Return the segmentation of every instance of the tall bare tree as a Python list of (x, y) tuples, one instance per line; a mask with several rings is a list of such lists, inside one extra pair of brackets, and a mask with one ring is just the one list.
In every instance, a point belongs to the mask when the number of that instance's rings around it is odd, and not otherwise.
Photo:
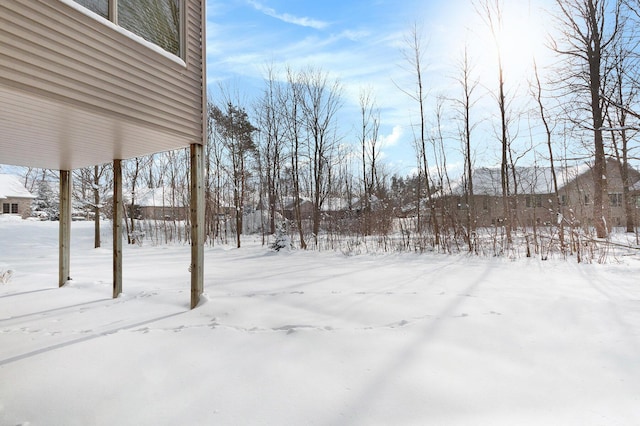
[(543, 87), (536, 61), (534, 60), (534, 76), (535, 80), (530, 87), (533, 96), (537, 104), (539, 117), (543, 124), (545, 131), (547, 152), (549, 156), (549, 163), (551, 172), (553, 189), (555, 197), (554, 204), (556, 214), (559, 219), (558, 229), (561, 251), (565, 253), (564, 234), (564, 227), (562, 219), (562, 203), (559, 188), (558, 181), (554, 159), (553, 138), (553, 124), (545, 106), (543, 94)]
[(110, 169), (110, 165), (96, 165), (94, 168), (92, 189), (93, 193), (93, 204), (92, 202), (94, 221), (94, 247), (98, 249), (101, 245), (101, 213), (103, 201), (103, 197), (106, 191), (104, 185), (112, 179), (107, 179), (107, 174)]
[(94, 220), (94, 247), (99, 248), (101, 244), (100, 217), (103, 205), (103, 200), (110, 189), (108, 172), (111, 170), (109, 164), (79, 169), (73, 172), (74, 182), (74, 204), (83, 211), (85, 218)]
[(473, 163), (472, 132), (477, 124), (471, 121), (471, 111), (477, 100), (475, 93), (479, 85), (479, 81), (473, 76), (473, 65), (468, 50), (468, 46), (465, 44), (462, 57), (458, 64), (458, 73), (456, 80), (461, 90), (460, 97), (453, 99), (458, 118), (460, 138), (462, 142), (462, 148), (464, 159), (464, 172), (463, 177), (465, 202), (467, 206), (467, 218), (466, 216), (467, 238), (466, 236), (469, 251), (473, 250), (472, 243), (472, 236), (475, 231), (476, 210), (475, 203), (473, 181)]
[(359, 137), (361, 150), (362, 172), (362, 180), (361, 203), (363, 227), (362, 229), (363, 235), (369, 235), (372, 230), (372, 202), (374, 195), (374, 191), (378, 184), (378, 180), (377, 163), (379, 155), (378, 146), (379, 140), (379, 128), (380, 122), (379, 111), (376, 107), (371, 89), (362, 89), (359, 98), (361, 125)]
[[(608, 209), (606, 208), (607, 190), (605, 146), (603, 135), (603, 128), (605, 121), (605, 105), (601, 95), (611, 73), (611, 50), (621, 33), (622, 18), (620, 0), (555, 0), (558, 7), (557, 19), (561, 33), (553, 43), (553, 49), (567, 60), (562, 82), (566, 91), (565, 95), (576, 94), (570, 101), (584, 105), (589, 117), (588, 122), (584, 119), (579, 109), (573, 110), (578, 113), (573, 118), (592, 134), (593, 141), (592, 146), (594, 158), (593, 173), (593, 217), (597, 238), (605, 238), (608, 234)], [(584, 96), (589, 102), (580, 102), (580, 96)]]
[(320, 228), (322, 207), (331, 185), (332, 164), (334, 152), (338, 142), (337, 131), (337, 114), (342, 104), (341, 97), (341, 86), (338, 80), (331, 80), (328, 73), (316, 68), (311, 67), (301, 72), (302, 91), (301, 108), (303, 123), (307, 136), (308, 144), (307, 146), (311, 170), (311, 196), (313, 205), (312, 220), (312, 232), (317, 245)]
[(613, 76), (609, 81), (610, 85), (604, 98), (610, 108), (606, 109), (606, 119), (609, 123), (613, 154), (617, 161), (622, 182), (622, 200), (624, 208), (626, 231), (630, 233), (634, 232), (635, 224), (633, 199), (630, 192), (631, 183), (629, 159), (632, 141), (640, 129), (636, 126), (631, 125), (638, 117), (634, 115), (631, 109), (638, 100), (639, 90), (638, 83), (640, 74), (637, 70), (640, 63), (640, 59), (637, 54), (638, 42), (636, 34), (630, 32), (620, 39), (614, 46), (612, 70)]
[(129, 221), (125, 221), (128, 245), (142, 242), (143, 234), (136, 227), (136, 220), (138, 216), (137, 207), (138, 197), (140, 189), (143, 185), (141, 181), (143, 172), (150, 161), (150, 156), (144, 157), (136, 157), (123, 162), (123, 168), (124, 178), (129, 184), (129, 193), (130, 197), (129, 201), (128, 216)]
[[(431, 186), (431, 180), (429, 162), (428, 160), (426, 103), (428, 91), (425, 85), (424, 75), (425, 69), (425, 50), (423, 47), (423, 36), (417, 24), (415, 22), (405, 39), (405, 47), (402, 51), (403, 57), (407, 64), (408, 70), (413, 75), (415, 87), (410, 90), (401, 88), (402, 91), (418, 104), (419, 113), (418, 118), (418, 127), (414, 143), (417, 151), (417, 156), (421, 165), (420, 169), (418, 174), (424, 173), (424, 180), (427, 202), (431, 211), (430, 216), (430, 220), (432, 224), (435, 240), (435, 244), (438, 245), (439, 241), (437, 218), (435, 214), (435, 207), (432, 198), (433, 192)], [(420, 231), (420, 211), (421, 197), (420, 190), (418, 190), (417, 198), (418, 220), (418, 231)]]
[(501, 182), (502, 194), (503, 216), (508, 244), (512, 242), (512, 229), (513, 225), (510, 199), (509, 168), (510, 143), (508, 118), (507, 113), (509, 108), (505, 86), (505, 75), (503, 63), (503, 48), (501, 44), (504, 21), (503, 10), (504, 8), (501, 0), (481, 0), (475, 4), (476, 10), (491, 32), (495, 44), (496, 54), (496, 63), (498, 74), (498, 92), (495, 96), (498, 104), (500, 120), (499, 138), (501, 145)]
[(287, 90), (281, 92), (281, 96), (280, 103), (285, 111), (285, 127), (286, 131), (285, 135), (289, 142), (290, 148), (290, 158), (291, 162), (290, 166), (293, 197), (293, 211), (300, 242), (299, 242), (301, 249), (306, 249), (307, 247), (303, 225), (303, 221), (301, 205), (301, 181), (300, 158), (302, 150), (302, 145), (304, 137), (303, 133), (302, 116), (302, 102), (303, 94), (301, 76), (288, 66), (287, 71)]
[(266, 71), (265, 84), (265, 89), (255, 108), (256, 123), (260, 131), (258, 135), (260, 142), (259, 147), (262, 169), (262, 173), (266, 188), (269, 217), (269, 232), (272, 234), (276, 232), (276, 211), (279, 194), (279, 182), (284, 152), (285, 132), (284, 125), (285, 105), (280, 104), (283, 88), (280, 83), (273, 67), (269, 66)]

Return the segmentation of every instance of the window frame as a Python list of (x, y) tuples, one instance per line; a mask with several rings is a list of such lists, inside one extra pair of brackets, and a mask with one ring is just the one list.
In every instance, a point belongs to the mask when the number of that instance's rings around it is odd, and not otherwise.
[(541, 194), (530, 194), (525, 196), (525, 204), (527, 208), (535, 208), (542, 207), (543, 203)]
[(615, 193), (609, 193), (609, 203), (610, 207), (622, 207), (624, 203), (623, 200), (623, 194), (621, 193), (617, 192)]
[(489, 198), (490, 197), (486, 196), (482, 198), (482, 205), (483, 211), (489, 211), (489, 204), (490, 206)]
[(4, 202), (3, 204), (2, 202), (2, 214), (12, 215), (16, 215), (19, 214), (19, 203), (8, 202)]
[(121, 0), (106, 0), (108, 3), (108, 16), (106, 17), (92, 10), (75, 0), (71, 0), (80, 7), (101, 18), (106, 19), (124, 30), (129, 32), (139, 37), (163, 50), (163, 51), (180, 59), (186, 62), (186, 45), (187, 41), (186, 32), (187, 23), (186, 14), (186, 0), (178, 0), (179, 12), (178, 44), (178, 54), (165, 49), (158, 44), (146, 38), (134, 31), (120, 25), (118, 21), (118, 2)]

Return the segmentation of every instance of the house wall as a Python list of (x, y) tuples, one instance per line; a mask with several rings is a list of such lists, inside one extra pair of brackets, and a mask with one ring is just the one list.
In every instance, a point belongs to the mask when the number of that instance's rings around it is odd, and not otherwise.
[[(513, 214), (512, 221), (518, 226), (531, 226), (555, 221), (555, 214), (550, 213), (552, 196), (548, 194), (520, 195), (516, 197), (511, 197), (510, 202), (513, 207)], [(475, 226), (480, 227), (484, 227), (501, 224), (505, 218), (502, 198), (498, 196), (488, 195), (474, 195), (473, 199), (475, 204)], [(454, 201), (446, 208), (451, 216), (448, 220), (452, 219), (464, 224), (466, 223), (467, 208), (462, 197), (456, 197)]]
[[(592, 226), (593, 212), (594, 186), (592, 173), (589, 171), (578, 176), (559, 190), (562, 204), (560, 210), (565, 219), (576, 225)], [(535, 224), (557, 223), (555, 194), (522, 194), (510, 199), (513, 209), (513, 221), (516, 226), (531, 226)], [(609, 219), (609, 227), (624, 226), (625, 222), (625, 210), (622, 198), (623, 184), (619, 168), (615, 162), (609, 161), (607, 165), (607, 171), (608, 193), (605, 197), (606, 213)], [(502, 197), (493, 195), (474, 195), (474, 199), (476, 214), (476, 226), (483, 227), (500, 224), (504, 215)], [(447, 214), (460, 223), (466, 223), (467, 212), (463, 197), (458, 196), (446, 198), (441, 202), (445, 203)], [(630, 174), (632, 184), (640, 178), (640, 173), (632, 170)], [(637, 202), (634, 198), (634, 212), (638, 218)]]
[(142, 207), (139, 207), (139, 215), (141, 219), (160, 220), (185, 220), (187, 216), (188, 210), (186, 207), (152, 206), (146, 206)]
[[(115, 158), (127, 158), (187, 146), (192, 143), (203, 143), (203, 67), (201, 36), (201, 0), (185, 0), (184, 18), (186, 34), (183, 59), (170, 54), (68, 0), (45, 1), (11, 0), (0, 3), (0, 37), (3, 47), (0, 57), (0, 87), (4, 87), (1, 98), (7, 108), (0, 116), (6, 127), (1, 127), (3, 136), (13, 144), (2, 147), (11, 163), (61, 169), (70, 169), (108, 162)], [(33, 111), (39, 120), (32, 120), (18, 113), (25, 110)]]
[[(579, 176), (559, 191), (561, 196), (566, 200), (564, 208), (566, 217), (573, 217), (582, 224), (592, 225), (593, 221), (594, 207), (594, 195), (595, 193), (592, 173), (590, 171)], [(620, 169), (616, 163), (612, 161), (607, 161), (607, 194), (604, 195), (604, 203), (609, 222), (608, 227), (623, 226), (625, 223), (625, 215), (624, 200), (622, 199), (623, 185)], [(640, 173), (634, 170), (630, 170), (630, 178), (632, 184), (640, 178)]]
[[(8, 205), (9, 209), (9, 214), (13, 214), (21, 216), (22, 218), (26, 218), (31, 216), (31, 205), (32, 199), (19, 198), (13, 197), (8, 197), (0, 199), (0, 214), (4, 214), (5, 210), (5, 205)], [(18, 210), (17, 214), (12, 212), (12, 206), (17, 204)]]

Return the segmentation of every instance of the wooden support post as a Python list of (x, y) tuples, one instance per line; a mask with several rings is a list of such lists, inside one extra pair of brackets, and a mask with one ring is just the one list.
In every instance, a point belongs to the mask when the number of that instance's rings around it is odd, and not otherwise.
[(205, 234), (204, 230), (205, 212), (205, 192), (204, 183), (205, 179), (204, 156), (204, 148), (207, 144), (208, 132), (208, 102), (206, 84), (206, 31), (207, 24), (206, 15), (206, 0), (200, 0), (201, 16), (201, 49), (202, 67), (200, 76), (202, 89), (201, 98), (201, 123), (202, 127), (201, 140), (190, 145), (190, 209), (191, 231), (191, 309), (195, 308), (198, 304), (204, 288), (204, 242)]
[(113, 185), (114, 185), (113, 192), (113, 298), (117, 298), (122, 292), (122, 235), (123, 207), (122, 176), (121, 159), (116, 159), (113, 163), (113, 172), (114, 176)]
[(59, 287), (61, 287), (70, 279), (70, 251), (71, 219), (71, 196), (72, 192), (71, 181), (71, 172), (66, 170), (60, 170), (59, 220)]
[(199, 144), (191, 144), (190, 149), (190, 209), (191, 231), (191, 309), (195, 308), (199, 302), (203, 289), (204, 274), (203, 270), (204, 256), (204, 166), (203, 145)]

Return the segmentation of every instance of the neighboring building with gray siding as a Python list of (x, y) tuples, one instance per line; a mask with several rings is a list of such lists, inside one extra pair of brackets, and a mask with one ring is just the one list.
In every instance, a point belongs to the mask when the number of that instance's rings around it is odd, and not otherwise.
[[(570, 223), (592, 226), (594, 193), (592, 168), (586, 163), (575, 167), (556, 167), (556, 178), (558, 185), (559, 207), (556, 199), (551, 171), (549, 167), (516, 167), (515, 174), (518, 184), (515, 189), (510, 175), (510, 193), (509, 200), (512, 210), (514, 226), (532, 226), (536, 224), (552, 224), (557, 222), (559, 213)], [(474, 196), (468, 201), (475, 207), (474, 226), (481, 227), (500, 225), (505, 217), (503, 206), (500, 168), (479, 168), (474, 170), (473, 176)], [(607, 159), (607, 192), (604, 196), (607, 201), (605, 214), (608, 219), (606, 224), (610, 227), (625, 226), (625, 207), (623, 201), (623, 182), (620, 171), (620, 164), (612, 159)], [(453, 184), (450, 193), (438, 198), (438, 207), (445, 207), (446, 214), (460, 223), (465, 223), (468, 207), (464, 183), (460, 181)], [(629, 167), (629, 202), (632, 206), (633, 223), (638, 223), (640, 204), (639, 193), (635, 190), (640, 184), (640, 172)]]

